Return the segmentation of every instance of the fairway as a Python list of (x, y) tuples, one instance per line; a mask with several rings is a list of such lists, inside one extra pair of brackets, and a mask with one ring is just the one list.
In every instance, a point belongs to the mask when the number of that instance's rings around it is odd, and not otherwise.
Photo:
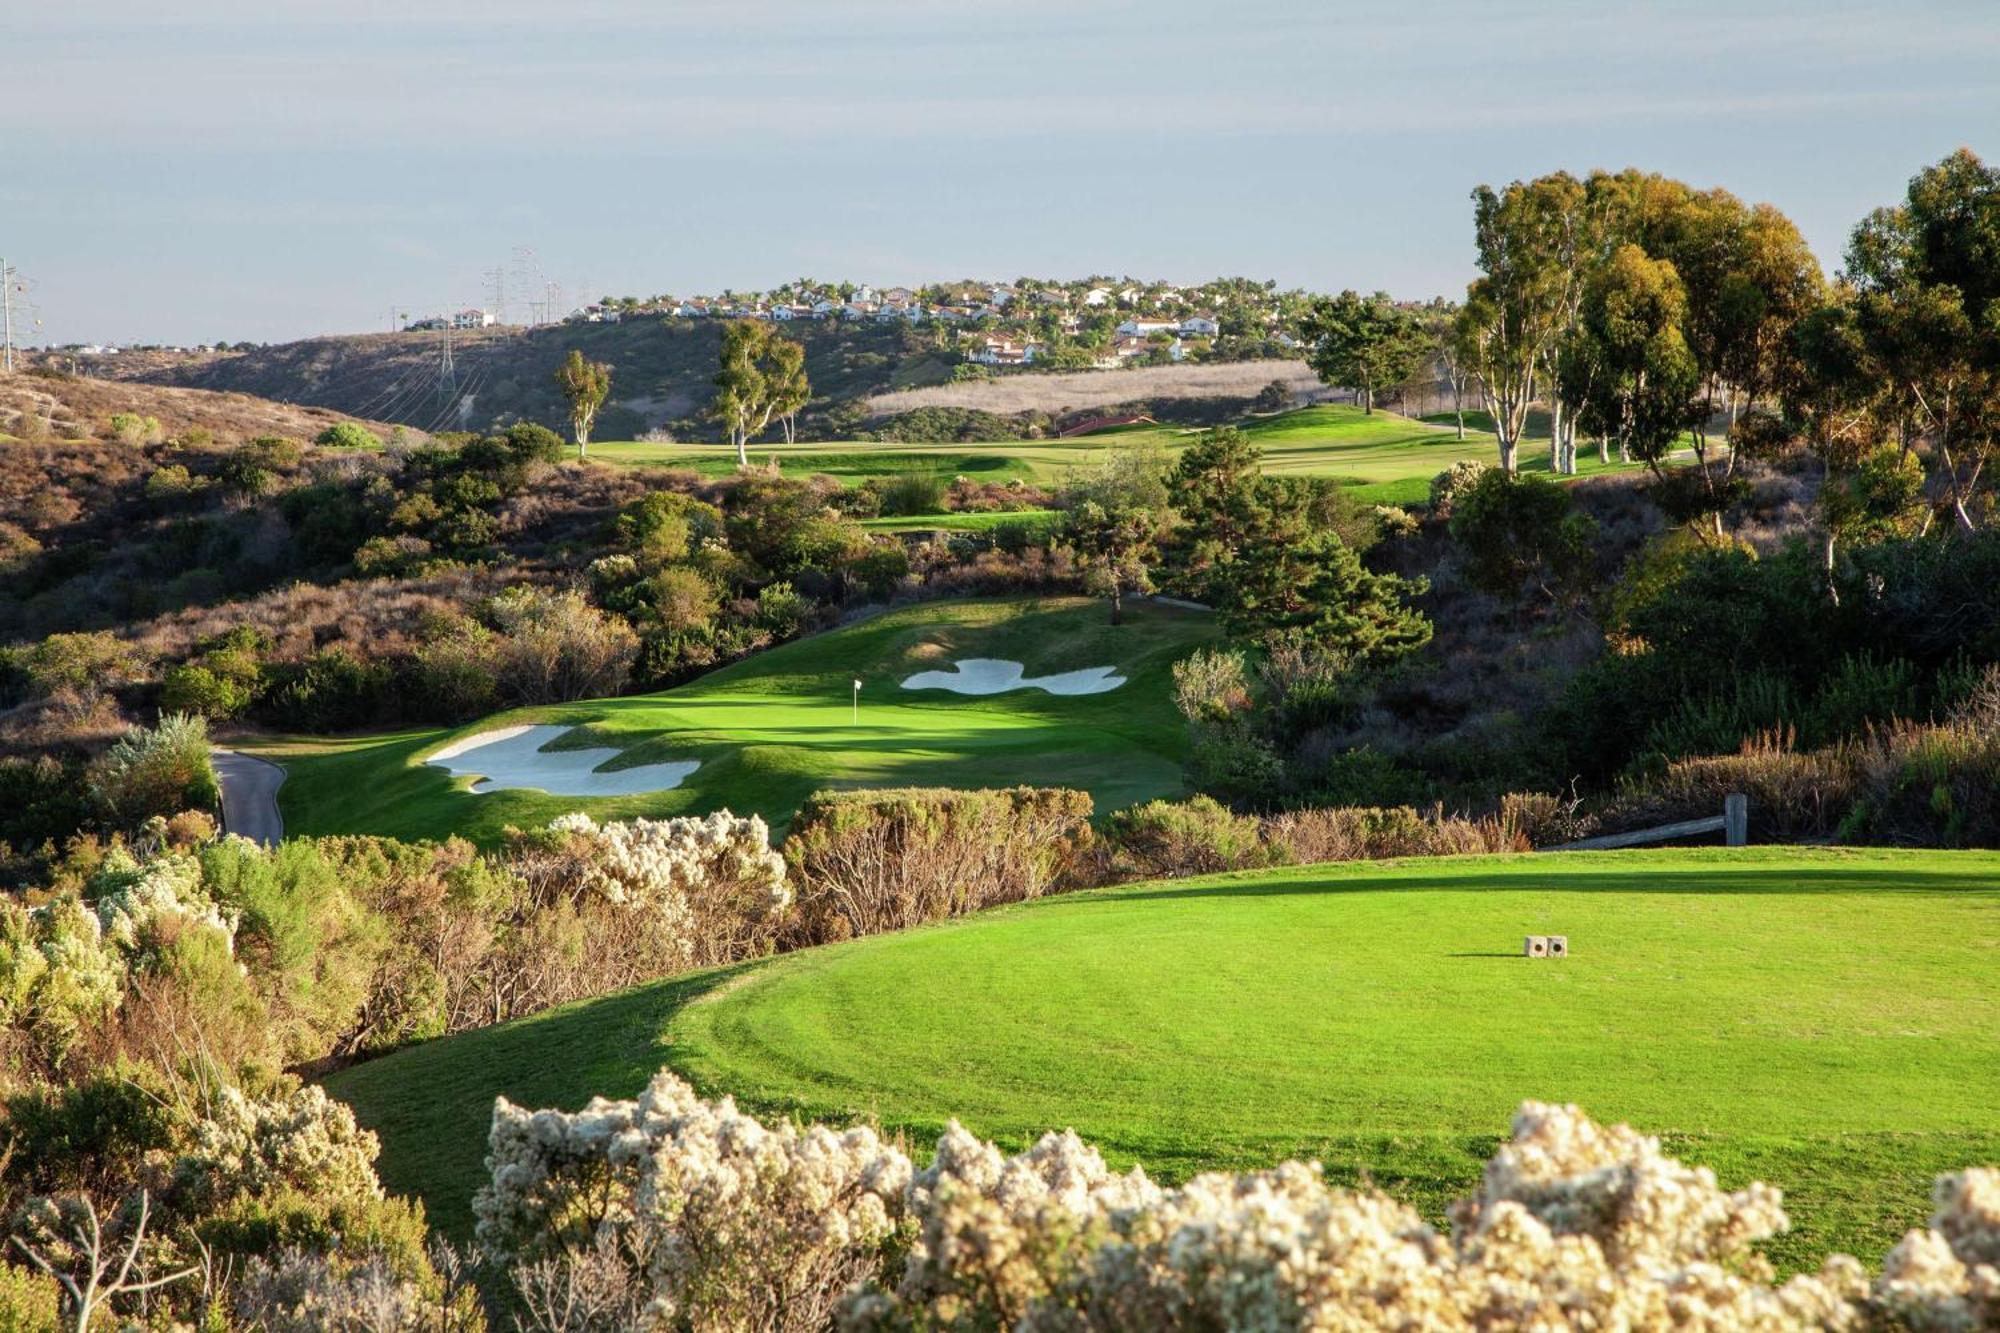
[[(1469, 427), (1462, 442), (1451, 425), (1341, 405), (1322, 405), (1245, 420), (1239, 428), (1264, 451), (1263, 468), (1269, 474), (1332, 477), (1355, 489), (1357, 498), (1372, 502), (1419, 503), (1425, 499), (1430, 479), (1460, 459), (1497, 460), (1494, 436)], [(1176, 452), (1200, 433), (1197, 429), (1122, 429), (1064, 440), (1009, 440), (970, 444), (863, 442), (751, 446), (750, 455), (755, 464), (775, 462), (784, 474), (825, 474), (850, 484), (910, 471), (929, 471), (983, 481), (1026, 480), (1057, 487), (1077, 469), (1090, 466), (1112, 448), (1147, 442)], [(737, 469), (733, 449), (720, 445), (621, 443), (591, 445), (591, 456), (614, 462), (692, 467), (706, 475), (726, 475)], [(1525, 471), (1547, 471), (1547, 451), (1526, 442), (1521, 463)], [(1605, 470), (1589, 453), (1579, 461), (1585, 473)]]
[[(1020, 1146), (1047, 1128), (1072, 1127), (1112, 1155), (1173, 1179), (1205, 1167), (1316, 1157), (1340, 1180), (1372, 1179), (1435, 1215), (1467, 1189), (1522, 1098), (1574, 1101), (1603, 1120), (1630, 1120), (1734, 1184), (1760, 1177), (1785, 1187), (1796, 1230), (1776, 1250), (1792, 1266), (1837, 1246), (1875, 1259), (1906, 1227), (1923, 1221), (1933, 1174), (2000, 1156), (2000, 854), (1721, 849), (1436, 860), (1287, 869), (1071, 895), (653, 987), (399, 1053), (339, 1074), (329, 1084), (384, 1136), (383, 1170), (391, 1185), (423, 1193), (440, 1223), (461, 1229), (492, 1096), (575, 1107), (594, 1093), (631, 1096), (660, 1063), (760, 1110), (875, 1120), (923, 1139), (954, 1115), (979, 1134)], [(1520, 958), (1522, 935), (1568, 933), (1576, 956), (1561, 962)]]
[[(781, 830), (810, 792), (834, 787), (1062, 785), (1091, 791), (1101, 811), (1180, 790), (1185, 727), (1171, 701), (1170, 665), (1216, 635), (1210, 615), (1148, 603), (1130, 606), (1124, 626), (1111, 627), (1105, 603), (1075, 597), (938, 602), (891, 610), (849, 626), (784, 644), (668, 692), (508, 711), (455, 730), (423, 730), (335, 740), (302, 739), (259, 746), (256, 753), (285, 765), (289, 775), (279, 794), (286, 830), (293, 834), (367, 833), (406, 838), (464, 837), (490, 845), (506, 826), (529, 827), (576, 809), (604, 818), (656, 817), (720, 809), (760, 814)], [(557, 796), (529, 789), (471, 793), (472, 780), (422, 763), (444, 744), (525, 722), (573, 726), (559, 747), (607, 747), (621, 752), (607, 768), (698, 760), (699, 766), (674, 790), (608, 797)], [(900, 688), (907, 676), (979, 656), (1020, 661), (1031, 676), (1115, 666), (1128, 682), (1107, 695), (1063, 698), (1032, 689), (978, 698)], [(851, 684), (862, 681), (857, 713)]]

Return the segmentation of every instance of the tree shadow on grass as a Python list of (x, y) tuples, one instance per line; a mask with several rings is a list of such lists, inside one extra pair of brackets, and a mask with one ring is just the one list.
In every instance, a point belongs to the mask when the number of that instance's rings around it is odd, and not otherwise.
[(434, 1227), (458, 1241), (471, 1236), (471, 1197), (484, 1181), (484, 1161), (495, 1098), (503, 1096), (523, 1106), (577, 1108), (582, 1096), (634, 1097), (667, 1061), (663, 1032), (679, 1009), (733, 982), (769, 960), (757, 961), (642, 985), (610, 995), (580, 1001), (502, 1025), (465, 1032), (412, 1046), (344, 1069), (323, 1080), (328, 1092), (353, 1107), (358, 1122), (381, 1138), (378, 1172), (390, 1191), (420, 1198)]
[[(1382, 863), (1332, 863), (1319, 868), (1324, 878), (1308, 878), (1308, 872), (1283, 877), (1106, 890), (1102, 900), (1133, 901), (1215, 897), (1268, 897), (1379, 892), (1469, 891), (1630, 892), (1688, 894), (1823, 894), (1836, 891), (1924, 893), (2000, 899), (2000, 885), (1987, 858), (1982, 867), (1963, 871), (1890, 865), (1859, 870), (1803, 860), (1794, 865), (1757, 867), (1701, 866), (1667, 869), (1654, 864), (1634, 864), (1626, 871), (1539, 871), (1531, 864), (1496, 861), (1481, 875), (1352, 873), (1355, 867)], [(1042, 900), (1050, 904), (1062, 902), (1061, 897)]]

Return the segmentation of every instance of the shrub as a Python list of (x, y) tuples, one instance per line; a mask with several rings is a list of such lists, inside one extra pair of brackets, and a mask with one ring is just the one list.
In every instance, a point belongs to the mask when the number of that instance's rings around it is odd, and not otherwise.
[(697, 570), (682, 565), (662, 569), (647, 580), (642, 592), (660, 626), (671, 633), (697, 630), (708, 626), (720, 609), (720, 594), (712, 582)]
[(796, 591), (790, 582), (779, 582), (760, 589), (757, 598), (756, 622), (777, 640), (795, 637), (805, 626), (813, 611), (813, 602)]
[(385, 578), (406, 576), (419, 572), (433, 552), (430, 543), (419, 537), (406, 533), (395, 535), (379, 535), (366, 540), (355, 550), (352, 560), (356, 572), (365, 578)]
[(1585, 839), (1595, 832), (1599, 822), (1596, 816), (1583, 812), (1580, 798), (1537, 792), (1508, 792), (1501, 797), (1497, 819), (1501, 826), (1533, 848), (1556, 846)]
[(1879, 659), (1871, 652), (1845, 655), (1822, 680), (1805, 712), (1806, 729), (1811, 740), (1826, 743), (1861, 735), (1871, 726), (1918, 717), (1921, 712), (1919, 672), (1914, 664), (1900, 658)]
[(414, 652), (408, 675), (426, 715), (447, 721), (480, 716), (492, 710), (498, 689), (491, 660), (493, 633), (468, 617), (452, 616), (433, 626), (424, 643)]
[(108, 428), (109, 438), (121, 444), (138, 445), (158, 443), (164, 439), (164, 430), (157, 418), (131, 412), (114, 413), (109, 419)]
[(363, 661), (343, 646), (332, 646), (316, 652), (302, 663), (272, 670), (274, 685), (266, 694), (260, 710), (285, 726), (313, 732), (353, 730), (378, 722), (391, 713), (393, 673), (386, 664)]
[(1527, 842), (1519, 833), (1499, 820), (1471, 820), (1444, 815), (1436, 809), (1427, 815), (1406, 807), (1322, 807), (1286, 812), (1266, 820), (1265, 836), (1284, 859), (1301, 864), (1402, 857), (1527, 851)]
[(1176, 708), (1192, 723), (1224, 723), (1248, 711), (1251, 705), (1247, 682), (1244, 656), (1240, 651), (1202, 648), (1172, 666)]
[(145, 484), (145, 493), (149, 499), (164, 504), (175, 502), (197, 492), (204, 483), (196, 480), (187, 467), (179, 464), (170, 464), (158, 468), (148, 475)]
[(1432, 518), (1450, 519), (1457, 500), (1472, 489), (1490, 470), (1487, 464), (1476, 460), (1468, 459), (1456, 462), (1431, 480), (1428, 492), (1428, 505)]
[(313, 440), (315, 444), (322, 447), (378, 450), (384, 446), (381, 438), (358, 423), (351, 421), (341, 421), (328, 426)]
[(921, 516), (943, 512), (947, 485), (946, 479), (935, 470), (914, 469), (898, 473), (884, 482), (880, 489), (880, 513), (885, 516)]
[(1091, 839), (1091, 800), (1085, 792), (1021, 787), (1001, 790), (964, 791), (920, 789), (818, 793), (808, 799), (794, 821), (783, 849), (799, 889), (797, 936), (804, 942), (820, 942), (899, 929), (1075, 886)]
[(1288, 859), (1284, 845), (1265, 842), (1259, 820), (1254, 816), (1235, 814), (1208, 796), (1197, 796), (1181, 803), (1159, 800), (1115, 812), (1106, 822), (1102, 838), (1120, 877), (1157, 878), (1180, 877), (1279, 864)]
[(211, 748), (204, 718), (186, 713), (165, 714), (155, 728), (133, 728), (90, 768), (89, 785), (93, 800), (112, 824), (132, 829), (155, 816), (169, 816), (187, 809), (213, 809), (219, 804), (219, 789), (211, 761)]
[(494, 676), (501, 695), (507, 702), (526, 704), (563, 702), (615, 694), (625, 685), (638, 649), (638, 636), (624, 620), (596, 609), (577, 591), (547, 592), (515, 587), (489, 604), (501, 636), (493, 654)]
[(139, 677), (144, 669), (137, 650), (107, 631), (53, 634), (28, 648), (19, 661), (33, 689), (45, 695), (66, 687), (71, 689), (104, 688), (127, 683)]
[(695, 1329), (1078, 1329), (1655, 1327), (1664, 1323), (1719, 1328), (1975, 1328), (2000, 1317), (1992, 1260), (2000, 1251), (2000, 1171), (1975, 1169), (1937, 1180), (1930, 1230), (1910, 1232), (1873, 1279), (1845, 1256), (1776, 1286), (1757, 1247), (1787, 1225), (1779, 1191), (1760, 1183), (1725, 1192), (1710, 1172), (1663, 1156), (1658, 1140), (1593, 1122), (1574, 1107), (1525, 1102), (1447, 1236), (1386, 1194), (1332, 1189), (1317, 1164), (1287, 1162), (1267, 1171), (1205, 1174), (1168, 1189), (1137, 1168), (1119, 1175), (1072, 1133), (1051, 1133), (1012, 1158), (951, 1122), (924, 1169), (868, 1129), (759, 1123), (728, 1100), (706, 1102), (664, 1070), (636, 1101), (595, 1101), (575, 1114), (496, 1103), (489, 1141), (489, 1180), (474, 1201), (480, 1239), (531, 1300), (587, 1288), (628, 1311), (651, 1307)]
[(784, 858), (770, 848), (768, 829), (760, 816), (737, 818), (725, 810), (705, 816), (599, 823), (580, 813), (560, 817), (539, 834), (513, 834), (506, 849), (509, 868), (524, 880), (533, 896), (545, 900), (553, 893), (591, 896), (669, 924), (676, 938), (675, 958), (662, 961), (661, 972), (738, 960), (769, 951), (793, 899)]
[(0, 576), (13, 577), (26, 571), (43, 550), (42, 544), (22, 527), (12, 522), (0, 521)]
[(210, 720), (222, 720), (240, 715), (255, 699), (255, 683), (219, 675), (209, 667), (197, 664), (182, 664), (169, 669), (163, 679), (160, 700), (162, 710), (198, 716)]
[(1735, 753), (1674, 759), (1658, 772), (1626, 780), (1602, 814), (1602, 822), (1610, 829), (1640, 828), (1719, 815), (1728, 795), (1740, 793), (1748, 798), (1751, 836), (1758, 841), (1786, 841), (1831, 837), (1852, 808), (1857, 792), (1852, 755), (1838, 749), (1803, 752), (1793, 749), (1785, 732), (1769, 732), (1743, 743)]

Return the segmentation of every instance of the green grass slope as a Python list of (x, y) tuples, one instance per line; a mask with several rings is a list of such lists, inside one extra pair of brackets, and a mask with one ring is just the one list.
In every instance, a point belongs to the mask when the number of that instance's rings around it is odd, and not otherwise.
[[(668, 692), (506, 712), (462, 728), (274, 744), (258, 750), (289, 770), (279, 798), (288, 833), (299, 834), (369, 833), (409, 838), (463, 836), (490, 843), (509, 823), (524, 828), (579, 808), (603, 819), (704, 812), (724, 807), (783, 826), (810, 792), (830, 787), (1063, 785), (1089, 790), (1103, 810), (1179, 790), (1185, 729), (1171, 702), (1171, 664), (1216, 634), (1208, 615), (1149, 604), (1133, 605), (1123, 626), (1110, 626), (1104, 603), (1079, 598), (934, 602), (893, 610), (850, 626), (780, 646)], [(534, 791), (469, 792), (472, 779), (423, 765), (424, 756), (453, 739), (520, 722), (565, 723), (577, 728), (560, 743), (621, 749), (611, 767), (692, 758), (702, 765), (680, 788), (612, 799), (556, 796)], [(908, 675), (972, 656), (1021, 660), (1032, 675), (1115, 664), (1128, 683), (1106, 694), (1060, 698), (1032, 689), (981, 698), (900, 688)], [(851, 709), (851, 681), (864, 681), (858, 725)]]
[[(1733, 1184), (1760, 1177), (1784, 1186), (1796, 1228), (1775, 1251), (1791, 1267), (1838, 1247), (1876, 1258), (1908, 1226), (1922, 1224), (1934, 1173), (2000, 1158), (2000, 857), (1990, 853), (1723, 849), (1451, 859), (1279, 870), (1065, 896), (902, 935), (876, 937), (647, 988), (408, 1050), (344, 1071), (328, 1082), (383, 1139), (382, 1172), (394, 1188), (419, 1193), (446, 1228), (464, 1228), (493, 1097), (574, 1107), (593, 1094), (631, 1096), (661, 1064), (759, 1110), (874, 1120), (924, 1141), (950, 1116), (1011, 1145), (1064, 1125), (1165, 1177), (1311, 1156), (1342, 1181), (1371, 1179), (1436, 1216), (1470, 1187), (1522, 1098), (1576, 1101), (1599, 1118), (1632, 1121)], [(1562, 962), (1521, 959), (1522, 934), (1567, 932), (1576, 956)]]

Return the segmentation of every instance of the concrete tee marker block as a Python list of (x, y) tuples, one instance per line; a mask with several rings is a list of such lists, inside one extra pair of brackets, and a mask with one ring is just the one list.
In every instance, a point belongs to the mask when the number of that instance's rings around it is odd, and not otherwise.
[(1566, 935), (1548, 936), (1547, 945), (1547, 953), (1549, 957), (1560, 958), (1567, 957), (1569, 953), (1568, 943)]
[(1547, 957), (1549, 950), (1549, 941), (1547, 937), (1538, 935), (1530, 935), (1524, 938), (1524, 955), (1531, 958)]

